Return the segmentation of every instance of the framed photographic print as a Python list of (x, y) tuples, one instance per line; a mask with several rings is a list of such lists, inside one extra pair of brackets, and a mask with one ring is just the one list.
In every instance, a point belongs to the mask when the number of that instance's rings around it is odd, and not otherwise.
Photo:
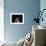
[(24, 13), (10, 13), (10, 24), (24, 24)]

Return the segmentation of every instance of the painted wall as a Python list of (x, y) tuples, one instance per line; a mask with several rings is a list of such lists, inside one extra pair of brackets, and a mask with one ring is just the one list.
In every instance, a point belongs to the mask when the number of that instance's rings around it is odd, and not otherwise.
[[(41, 11), (44, 9), (46, 9), (46, 0), (41, 0), (40, 3), (40, 7)], [(41, 20), (40, 25), (46, 26), (46, 11), (44, 11), (42, 16), (43, 18), (43, 23)]]
[(3, 0), (0, 0), (0, 42), (4, 41), (4, 7), (3, 9), (4, 4)]
[[(21, 38), (25, 36), (30, 30), (31, 32), (32, 24), (32, 19), (33, 21), (34, 17), (36, 17), (35, 11), (36, 12), (38, 12), (40, 8), (40, 0), (4, 0), (4, 29), (5, 33), (4, 31), (5, 35), (5, 40), (10, 41), (17, 41)], [(24, 13), (24, 24), (18, 25), (14, 24), (16, 25), (11, 25), (10, 22), (10, 14), (11, 12), (18, 13), (19, 12)]]

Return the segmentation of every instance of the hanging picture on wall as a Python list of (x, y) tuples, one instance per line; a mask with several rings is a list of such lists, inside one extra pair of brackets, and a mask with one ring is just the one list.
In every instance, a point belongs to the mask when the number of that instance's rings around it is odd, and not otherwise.
[(10, 24), (24, 24), (24, 13), (10, 13)]

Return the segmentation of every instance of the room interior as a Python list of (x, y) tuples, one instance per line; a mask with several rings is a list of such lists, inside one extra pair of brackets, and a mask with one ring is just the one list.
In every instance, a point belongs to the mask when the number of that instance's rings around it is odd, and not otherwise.
[[(46, 9), (46, 5), (45, 7), (46, 3), (46, 0), (18, 0), (20, 1), (16, 0), (11, 0), (13, 1), (9, 0), (1, 0), (0, 3), (0, 46), (41, 46), (46, 46), (46, 16), (43, 15), (46, 15), (46, 11), (44, 12), (42, 16), (44, 20), (43, 19), (43, 23), (40, 19), (40, 23), (36, 24), (33, 20), (37, 15), (36, 16), (37, 12), (41, 11), (39, 10), (43, 11), (41, 10)], [(24, 13), (24, 24), (10, 24), (10, 13)], [(28, 36), (29, 31), (32, 35), (31, 36), (31, 40), (33, 40), (29, 43), (32, 45), (29, 45), (28, 43), (25, 45), (25, 42), (23, 42), (23, 45), (22, 42), (23, 41), (25, 40), (26, 36), (27, 34)], [(33, 38), (32, 36), (33, 34)], [(29, 35), (29, 37), (30, 37), (30, 36)], [(32, 41), (33, 41), (33, 42), (32, 43)], [(27, 45), (27, 44), (28, 44), (28, 45)]]

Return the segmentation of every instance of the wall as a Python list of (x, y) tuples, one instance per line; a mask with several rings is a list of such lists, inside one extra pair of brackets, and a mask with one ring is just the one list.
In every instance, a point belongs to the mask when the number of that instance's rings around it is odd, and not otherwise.
[[(35, 12), (38, 12), (40, 9), (40, 0), (4, 0), (4, 30), (5, 40), (10, 41), (17, 41), (21, 38), (25, 36), (31, 29), (32, 25), (32, 20), (35, 18), (33, 17), (37, 17), (36, 16)], [(10, 14), (11, 12), (18, 13), (19, 12), (24, 13), (24, 24), (18, 25), (20, 24), (16, 25), (17, 24), (14, 25), (10, 24)]]
[[(41, 0), (40, 3), (40, 7), (41, 11), (44, 9), (46, 9), (46, 0)], [(44, 11), (42, 16), (44, 20), (43, 19), (43, 23), (41, 20), (40, 25), (46, 26), (46, 19), (45, 21), (46, 17), (46, 11)]]
[(3, 0), (0, 0), (0, 42), (4, 41), (4, 10), (3, 5), (4, 7), (3, 3), (4, 5)]

